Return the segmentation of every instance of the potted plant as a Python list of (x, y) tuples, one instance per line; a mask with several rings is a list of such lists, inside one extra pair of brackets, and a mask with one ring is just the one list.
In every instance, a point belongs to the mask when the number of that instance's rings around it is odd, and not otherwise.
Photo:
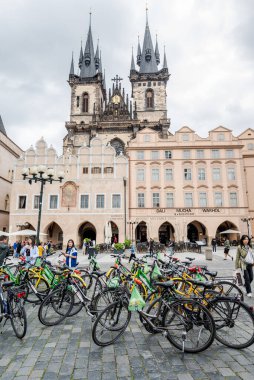
[(123, 243), (115, 243), (114, 246), (114, 253), (121, 254), (124, 252), (125, 247)]
[(129, 239), (125, 239), (124, 244), (126, 249), (127, 247), (127, 249), (130, 248), (131, 244), (131, 240)]

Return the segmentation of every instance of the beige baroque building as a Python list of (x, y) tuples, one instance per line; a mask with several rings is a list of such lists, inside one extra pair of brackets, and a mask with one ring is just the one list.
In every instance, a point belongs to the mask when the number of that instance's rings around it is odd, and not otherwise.
[(22, 150), (8, 137), (1, 117), (0, 115), (0, 231), (9, 231), (9, 221), (10, 201), (10, 197), (13, 180), (14, 170), (14, 166), (17, 158), (22, 154)]
[[(70, 93), (70, 119), (65, 124), (67, 133), (63, 140), (63, 155), (58, 157), (54, 149), (47, 146), (43, 139), (37, 142), (36, 148), (29, 148), (17, 163), (11, 202), (10, 229), (14, 230), (18, 224), (36, 229), (39, 197), (39, 184), (30, 185), (22, 179), (22, 168), (42, 164), (54, 169), (56, 174), (59, 169), (66, 171), (64, 184), (54, 183), (45, 185), (43, 201), (41, 230), (43, 239), (50, 239), (55, 243), (72, 238), (80, 245), (84, 237), (94, 238), (98, 244), (106, 241), (115, 234), (120, 242), (126, 237), (144, 241), (151, 237), (166, 242), (171, 239), (178, 240), (209, 240), (214, 236), (220, 237), (220, 232), (232, 228), (242, 232), (253, 231), (251, 223), (247, 224), (241, 219), (254, 217), (254, 198), (252, 187), (254, 172), (254, 131), (250, 128), (236, 138), (229, 129), (221, 126), (210, 131), (208, 137), (202, 138), (188, 127), (183, 127), (173, 135), (170, 130), (170, 120), (167, 115), (167, 86), (170, 75), (168, 71), (166, 53), (161, 63), (158, 41), (153, 45), (147, 19), (142, 48), (138, 41), (136, 61), (132, 53), (129, 77), (132, 89), (130, 99), (121, 86), (121, 79), (117, 74), (113, 79), (113, 87), (107, 90), (99, 45), (94, 51), (91, 24), (89, 28), (85, 48), (81, 47), (77, 69), (72, 58), (69, 76)], [(239, 238), (234, 234), (229, 236), (231, 240)]]

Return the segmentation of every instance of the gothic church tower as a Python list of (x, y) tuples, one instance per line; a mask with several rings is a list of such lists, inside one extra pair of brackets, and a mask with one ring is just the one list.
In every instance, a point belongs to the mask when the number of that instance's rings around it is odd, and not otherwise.
[(140, 42), (138, 42), (137, 56), (137, 60), (136, 62), (140, 69), (136, 70), (133, 54), (132, 55), (130, 74), (130, 81), (132, 85), (132, 95), (138, 120), (143, 121), (145, 120), (149, 122), (161, 122), (163, 125), (163, 120), (167, 120), (166, 92), (167, 82), (169, 78), (166, 56), (164, 51), (164, 59), (162, 68), (159, 71), (158, 66), (160, 63), (160, 57), (157, 39), (156, 40), (155, 51), (154, 49), (151, 37), (148, 21), (148, 17), (146, 14), (146, 25), (142, 51), (140, 46)]

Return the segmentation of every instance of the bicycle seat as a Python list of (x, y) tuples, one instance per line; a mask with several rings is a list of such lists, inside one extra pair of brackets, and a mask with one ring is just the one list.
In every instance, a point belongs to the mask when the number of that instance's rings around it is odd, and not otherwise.
[(174, 282), (169, 280), (170, 281), (162, 282), (155, 282), (154, 285), (157, 286), (158, 286), (166, 288), (172, 287), (174, 286)]
[(2, 285), (2, 287), (6, 287), (4, 288), (10, 287), (16, 284), (14, 283), (16, 282), (10, 281), (6, 281), (8, 282), (3, 282)]
[(92, 274), (94, 274), (99, 277), (100, 277), (106, 274), (108, 272), (104, 271), (106, 272), (97, 271), (93, 271)]
[(202, 286), (202, 287), (212, 289), (214, 287), (214, 283), (210, 281), (200, 281), (196, 280), (188, 279), (188, 282), (192, 283), (193, 285)]
[(186, 257), (184, 258), (190, 261), (194, 261), (195, 259), (196, 258)]

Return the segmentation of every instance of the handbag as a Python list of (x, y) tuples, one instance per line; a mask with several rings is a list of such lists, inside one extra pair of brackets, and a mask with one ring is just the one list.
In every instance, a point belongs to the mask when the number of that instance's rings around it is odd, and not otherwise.
[(253, 265), (254, 263), (254, 257), (252, 251), (249, 249), (247, 254), (245, 258), (244, 259), (245, 264), (249, 265), (247, 264)]
[(239, 268), (237, 269), (233, 272), (233, 277), (237, 278), (236, 279), (236, 282), (238, 286), (243, 286), (243, 280), (241, 268), (240, 270)]

